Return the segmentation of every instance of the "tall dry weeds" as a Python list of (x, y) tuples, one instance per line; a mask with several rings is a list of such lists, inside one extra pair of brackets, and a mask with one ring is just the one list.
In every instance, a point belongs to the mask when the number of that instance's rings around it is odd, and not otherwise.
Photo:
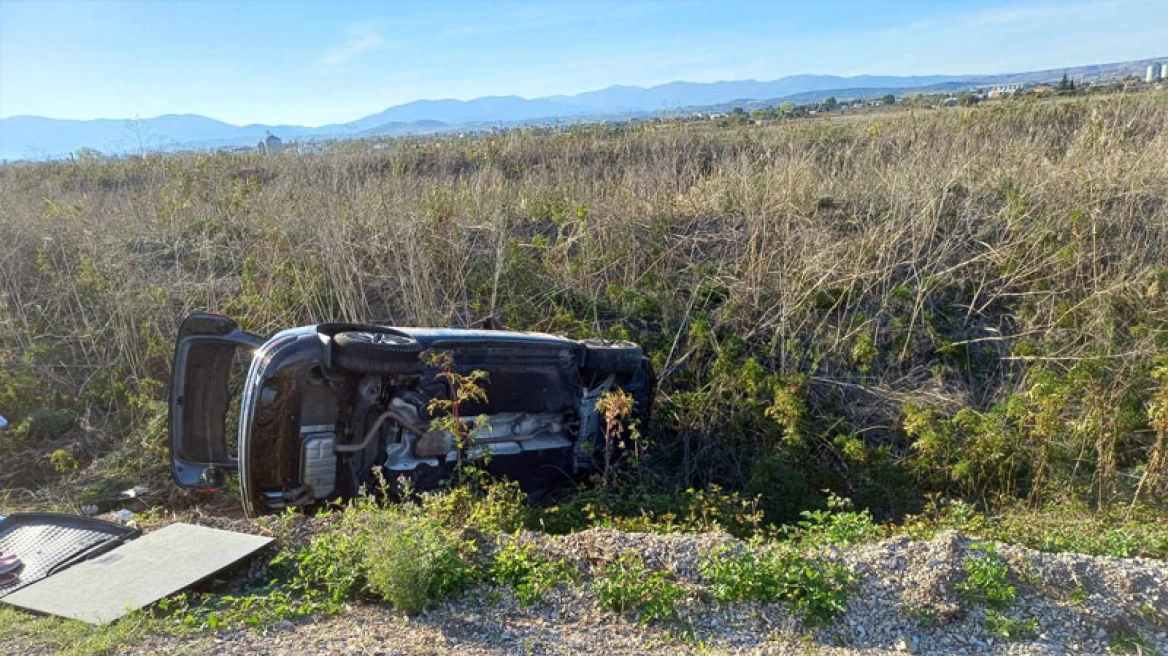
[[(514, 328), (629, 336), (646, 344), (661, 374), (657, 453), (684, 484), (720, 483), (787, 495), (793, 474), (811, 491), (825, 485), (874, 499), (894, 496), (887, 471), (902, 471), (915, 489), (938, 489), (986, 500), (1000, 494), (1084, 494), (1105, 503), (1133, 492), (1154, 441), (1146, 417), (1151, 367), (1168, 349), (1168, 98), (1147, 95), (1066, 102), (1004, 102), (972, 109), (831, 120), (800, 120), (766, 128), (721, 129), (683, 121), (625, 128), (579, 127), (563, 132), (529, 130), (477, 137), (343, 143), (320, 155), (259, 156), (191, 153), (147, 160), (11, 165), (0, 168), (0, 395), (1, 411), (19, 423), (39, 408), (70, 406), (82, 414), (70, 437), (32, 451), (68, 446), (84, 463), (150, 470), (164, 449), (162, 406), (172, 338), (183, 315), (198, 308), (227, 312), (258, 333), (325, 319), (444, 325), (495, 315)], [(0, 463), (0, 487), (36, 487), (21, 470), (45, 465), (25, 458)]]

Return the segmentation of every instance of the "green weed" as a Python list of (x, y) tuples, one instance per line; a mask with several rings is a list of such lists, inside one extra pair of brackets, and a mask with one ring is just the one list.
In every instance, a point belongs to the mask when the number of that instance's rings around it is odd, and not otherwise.
[(701, 565), (702, 575), (709, 583), (710, 592), (717, 600), (730, 603), (742, 601), (783, 602), (812, 625), (825, 625), (845, 609), (849, 593), (857, 581), (856, 575), (848, 571), (841, 563), (817, 561), (803, 556), (793, 549), (772, 545), (767, 547), (737, 550), (724, 548), (714, 552), (704, 559)]
[(497, 551), (490, 569), (490, 577), (497, 582), (512, 587), (521, 606), (544, 602), (546, 593), (562, 585), (576, 581), (580, 575), (579, 571), (565, 561), (550, 560), (537, 552), (532, 546), (523, 544), (513, 538)]
[(530, 525), (554, 534), (568, 533), (594, 527), (606, 527), (635, 532), (704, 532), (723, 530), (740, 537), (748, 537), (757, 533), (763, 528), (763, 519), (757, 500), (714, 486), (707, 490), (690, 489), (674, 491), (643, 483), (613, 488), (581, 488), (558, 504), (539, 509), (532, 518)]
[(973, 544), (970, 548), (980, 553), (967, 558), (964, 563), (965, 579), (954, 586), (969, 602), (984, 603), (999, 609), (1009, 606), (1016, 599), (1016, 588), (1009, 583), (1009, 566), (990, 544)]
[(784, 527), (782, 532), (785, 538), (805, 548), (809, 548), (828, 545), (843, 545), (858, 542), (876, 541), (885, 535), (884, 529), (877, 525), (868, 510), (854, 511), (852, 502), (848, 499), (829, 494), (826, 509), (801, 512), (803, 519), (792, 526)]
[(1124, 629), (1112, 638), (1107, 648), (1108, 654), (1132, 654), (1140, 656), (1162, 656), (1164, 652), (1159, 649), (1153, 642), (1137, 631), (1130, 629)]
[(1090, 596), (1090, 592), (1084, 588), (1081, 584), (1077, 584), (1068, 594), (1067, 599), (1074, 605), (1080, 605), (1086, 601)]
[(467, 587), (474, 579), (474, 570), (463, 559), (460, 548), (464, 548), (457, 537), (437, 520), (426, 515), (405, 511), (381, 511), (370, 518), (368, 541), (362, 559), (369, 587), (373, 594), (411, 615), (418, 614), (444, 596), (458, 592)]
[(1016, 640), (1037, 637), (1039, 628), (1037, 619), (1032, 617), (1024, 620), (1007, 617), (998, 611), (991, 609), (986, 609), (983, 627), (987, 633), (1011, 640)]
[(97, 626), (83, 622), (50, 616), (34, 616), (25, 611), (0, 605), (0, 649), (8, 649), (8, 653), (50, 653), (62, 656), (92, 656), (123, 653), (141, 640), (143, 636), (165, 630), (166, 627), (143, 612), (132, 613), (115, 623)]
[(650, 570), (639, 556), (627, 555), (604, 567), (600, 576), (591, 584), (601, 606), (617, 613), (635, 613), (639, 622), (646, 623), (660, 620), (675, 621), (679, 618), (677, 603), (689, 596), (689, 591), (672, 581), (668, 573), (657, 570)]
[(972, 505), (959, 500), (947, 501), (932, 499), (922, 515), (908, 518), (900, 529), (915, 538), (928, 539), (938, 530), (949, 529), (988, 539), (1017, 544), (1048, 552), (1071, 552), (1119, 557), (1145, 557), (1168, 558), (1168, 526), (1159, 512), (1149, 509), (1098, 511), (1081, 502), (1065, 501), (1050, 504), (1045, 508), (1033, 509), (1021, 504), (1004, 505), (997, 513), (982, 513)]
[(515, 481), (489, 481), (476, 479), (476, 483), (456, 486), (439, 492), (423, 494), (420, 498), (424, 513), (439, 520), (446, 526), (453, 529), (471, 527), (483, 533), (512, 533), (530, 524), (533, 510), (527, 502), (527, 496)]

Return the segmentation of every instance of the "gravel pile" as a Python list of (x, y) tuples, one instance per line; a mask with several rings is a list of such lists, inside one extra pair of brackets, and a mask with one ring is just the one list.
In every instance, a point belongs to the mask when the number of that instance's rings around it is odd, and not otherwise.
[(1017, 600), (1001, 613), (1011, 620), (1037, 620), (1037, 636), (1013, 642), (985, 631), (986, 609), (963, 601), (954, 586), (964, 578), (964, 561), (971, 555), (969, 539), (948, 531), (927, 542), (914, 542), (902, 537), (848, 549), (843, 560), (861, 575), (860, 589), (849, 601), (848, 610), (834, 628), (844, 644), (861, 649), (893, 647), (922, 654), (1016, 653), (1021, 654), (1102, 654), (1125, 645), (1135, 654), (1134, 638), (1140, 635), (1145, 645), (1163, 653), (1168, 649), (1168, 562), (1148, 559), (1126, 559), (1068, 554), (1048, 554), (1010, 545), (994, 544), (994, 548), (1009, 563)]
[[(549, 556), (569, 559), (586, 572), (584, 584), (554, 591), (545, 602), (522, 609), (509, 589), (483, 585), (414, 619), (380, 606), (357, 605), (344, 615), (260, 630), (246, 630), (183, 638), (154, 638), (136, 646), (132, 653), (307, 654), (647, 654), (697, 653), (756, 654), (1105, 654), (1122, 647), (1129, 653), (1168, 653), (1168, 562), (1146, 559), (1124, 559), (1068, 554), (1047, 554), (1008, 545), (993, 545), (1009, 566), (1018, 598), (1001, 613), (1012, 620), (1037, 620), (1037, 635), (1012, 641), (985, 630), (986, 608), (962, 598), (955, 586), (965, 578), (965, 559), (985, 552), (971, 547), (973, 540), (949, 531), (926, 542), (899, 537), (876, 543), (823, 550), (821, 557), (840, 561), (860, 576), (845, 613), (825, 628), (808, 628), (781, 604), (717, 604), (704, 590), (699, 564), (703, 555), (723, 545), (745, 546), (726, 534), (679, 535), (636, 534), (597, 529), (560, 537), (532, 534), (521, 537)], [(692, 593), (681, 609), (681, 618), (692, 627), (694, 638), (682, 639), (674, 626), (641, 624), (598, 607), (587, 581), (604, 565), (630, 553), (640, 554), (650, 566), (669, 571)]]

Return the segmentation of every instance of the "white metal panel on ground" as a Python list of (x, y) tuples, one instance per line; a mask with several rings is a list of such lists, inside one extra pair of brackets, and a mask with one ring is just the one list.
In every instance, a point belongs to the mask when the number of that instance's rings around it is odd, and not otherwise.
[(94, 624), (107, 623), (197, 583), (253, 554), (272, 542), (271, 538), (178, 523), (147, 534), (92, 560), (83, 562), (4, 597), (2, 602), (26, 609), (80, 620)]

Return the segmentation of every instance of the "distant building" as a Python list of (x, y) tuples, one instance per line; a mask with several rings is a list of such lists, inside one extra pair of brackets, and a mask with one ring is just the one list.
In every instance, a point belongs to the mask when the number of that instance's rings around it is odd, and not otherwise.
[(994, 99), (1000, 98), (1008, 95), (1012, 95), (1022, 90), (1023, 86), (1022, 84), (1006, 84), (993, 86), (986, 95), (987, 98)]
[(1147, 66), (1145, 78), (1145, 83), (1151, 83), (1156, 81), (1161, 75), (1160, 65), (1154, 63)]
[(257, 144), (257, 149), (264, 154), (277, 154), (283, 151), (283, 145), (281, 140), (269, 131), (267, 131), (264, 139)]

